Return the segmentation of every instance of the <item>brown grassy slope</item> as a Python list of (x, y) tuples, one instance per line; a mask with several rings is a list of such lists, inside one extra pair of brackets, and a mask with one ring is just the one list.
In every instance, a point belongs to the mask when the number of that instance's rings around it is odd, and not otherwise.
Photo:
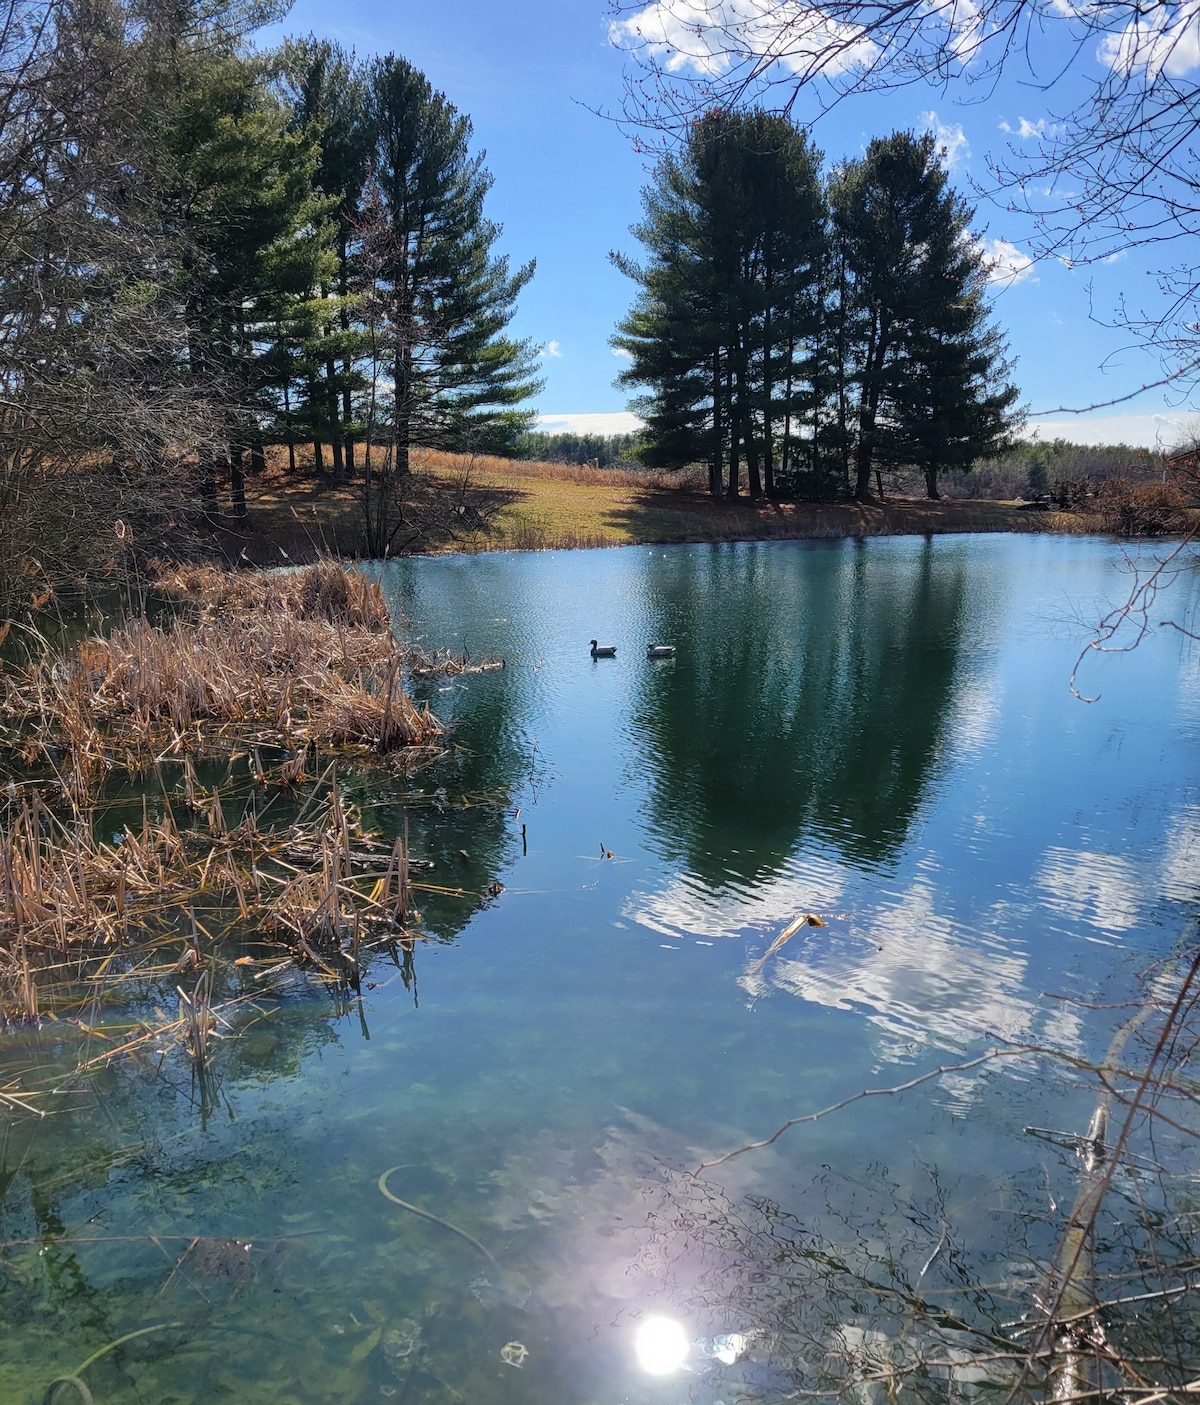
[[(665, 481), (656, 474), (597, 469), (420, 451), (414, 458), (418, 496), (461, 481), (465, 473), (491, 518), (486, 527), (458, 532), (453, 540), (430, 543), (425, 550), (459, 552), (550, 549), (660, 543), (995, 531), (1087, 531), (1090, 524), (1073, 514), (1034, 514), (1003, 502), (898, 500), (877, 504), (788, 504), (712, 501), (695, 481)], [(259, 564), (312, 559), (318, 552), (352, 557), (361, 550), (361, 519), (355, 486), (332, 489), (310, 473), (292, 477), (274, 465), (263, 479), (248, 485), (249, 511), (244, 523), (223, 517), (218, 528), (227, 555)]]

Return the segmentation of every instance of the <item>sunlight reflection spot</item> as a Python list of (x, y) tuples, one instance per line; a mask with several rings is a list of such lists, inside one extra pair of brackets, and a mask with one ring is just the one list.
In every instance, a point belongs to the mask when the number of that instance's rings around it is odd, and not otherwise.
[(682, 1366), (688, 1351), (688, 1338), (682, 1326), (672, 1319), (655, 1316), (644, 1320), (638, 1328), (635, 1341), (635, 1348), (639, 1363), (643, 1370), (652, 1375), (667, 1375), (677, 1370)]

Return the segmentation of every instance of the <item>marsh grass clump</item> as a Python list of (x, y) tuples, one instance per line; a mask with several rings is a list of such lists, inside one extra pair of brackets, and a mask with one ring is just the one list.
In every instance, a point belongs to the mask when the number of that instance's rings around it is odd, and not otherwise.
[(1109, 534), (1126, 537), (1152, 537), (1180, 535), (1186, 531), (1191, 523), (1187, 499), (1178, 486), (1171, 483), (1137, 483), (1123, 477), (1115, 477), (1101, 481), (1095, 488), (1094, 510), (1099, 514), (1102, 530)]
[[(317, 780), (297, 818), (265, 829), (250, 803), (237, 823), (211, 823), (221, 797), (200, 788), (185, 757), (180, 797), (144, 798), (142, 825), (110, 833), (99, 812), (61, 817), (34, 787), (0, 810), (0, 1029), (55, 1018), (91, 1031), (110, 997), (123, 1007), (133, 989), (152, 990), (160, 1011), (174, 1000), (177, 1009), (96, 1057), (103, 1059), (145, 1042), (184, 1048), (197, 1075), (205, 1076), (218, 1040), (235, 1027), (234, 1012), (290, 980), (317, 980), (337, 992), (358, 991), (362, 971), (375, 950), (405, 951), (409, 969), (419, 914), (413, 911), (407, 833), (389, 842), (364, 830), (356, 810), (345, 804), (332, 766)], [(272, 775), (266, 784), (290, 790)], [(188, 810), (191, 823), (175, 819)]]
[(221, 573), (205, 567), (179, 571), (166, 585), (196, 604), (162, 626), (139, 617), (66, 653), (48, 652), (0, 678), (0, 717), (24, 755), (41, 753), (57, 765), (64, 757), (83, 788), (88, 771), (115, 757), (202, 752), (238, 741), (303, 748), (309, 744), (381, 753), (436, 744), (443, 727), (427, 709), (414, 705), (402, 685), (405, 669), (437, 667), (437, 662), (396, 642), (378, 583), (328, 561), (291, 574)]
[(226, 572), (210, 565), (184, 566), (160, 572), (157, 582), (169, 594), (196, 600), (212, 613), (248, 615), (261, 612), (284, 613), (303, 621), (317, 621), (375, 632), (389, 631), (389, 617), (381, 586), (357, 570), (348, 570), (333, 560), (324, 559), (296, 571), (267, 572), (263, 571)]
[[(79, 1073), (123, 1058), (190, 1067), (202, 1104), (220, 1087), (224, 1043), (262, 1017), (263, 1004), (316, 983), (342, 1004), (353, 998), (376, 954), (388, 956), (415, 993), (414, 953), (423, 933), (410, 868), (431, 869), (431, 860), (410, 861), (407, 833), (380, 835), (366, 830), (359, 810), (345, 802), (337, 774), (343, 758), (358, 768), (402, 764), (405, 774), (440, 754), (441, 724), (405, 692), (406, 676), (469, 673), (503, 665), (407, 649), (393, 638), (379, 584), (325, 561), (306, 570), (274, 575), (189, 568), (164, 584), (179, 606), (158, 623), (142, 616), (66, 650), (49, 648), (0, 669), (0, 749), (11, 763), (0, 799), (0, 1030), (52, 1023), (58, 1040), (79, 1045)], [(37, 1111), (41, 1093), (23, 1078), (0, 1087), (0, 1110)]]

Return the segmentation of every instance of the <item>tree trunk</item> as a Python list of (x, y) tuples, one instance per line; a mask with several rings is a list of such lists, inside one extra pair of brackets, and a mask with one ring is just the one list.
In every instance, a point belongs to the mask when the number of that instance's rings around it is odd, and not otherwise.
[[(352, 421), (352, 401), (350, 388), (347, 384), (342, 391), (343, 441), (344, 445), (345, 469), (347, 476), (352, 478), (355, 473), (355, 442), (351, 427)], [(344, 374), (348, 374), (348, 363), (343, 368)]]
[(940, 495), (937, 485), (937, 469), (936, 465), (930, 464), (925, 468), (925, 475), (927, 494), (927, 498), (933, 500), (940, 500)]
[(748, 492), (751, 499), (759, 499), (762, 495), (757, 428), (752, 398), (747, 383), (747, 355), (744, 347), (739, 350), (737, 377), (738, 415), (744, 441), (748, 478)]
[(327, 412), (331, 428), (331, 448), (333, 464), (333, 474), (335, 481), (342, 482), (345, 477), (345, 463), (343, 453), (343, 443), (336, 385), (336, 370), (334, 361), (331, 356), (326, 363), (326, 373), (329, 387), (327, 395)]
[(283, 384), (284, 417), (286, 426), (289, 467), (290, 474), (294, 475), (296, 470), (295, 445), (295, 439), (291, 414), (289, 382), (289, 378), (285, 376)]
[(399, 475), (407, 475), (410, 471), (411, 410), (409, 401), (408, 370), (407, 357), (398, 357), (394, 366), (395, 404), (394, 420), (395, 470)]
[(247, 514), (245, 491), (244, 448), (241, 444), (231, 445), (230, 456), (231, 492), (232, 512), (235, 519), (244, 519)]
[(349, 304), (349, 265), (348, 242), (344, 228), (339, 231), (338, 249), (339, 257), (338, 279), (340, 299), (339, 320), (343, 335), (343, 358), (342, 371), (343, 381), (341, 393), (342, 436), (344, 446), (345, 470), (348, 476), (353, 477), (355, 470), (354, 440), (352, 431), (353, 411), (351, 388), (351, 375), (352, 361), (348, 350), (351, 322)]
[(848, 297), (846, 278), (847, 268), (844, 248), (839, 244), (838, 255), (838, 289), (836, 353), (837, 357), (836, 373), (838, 396), (838, 426), (839, 440), (838, 451), (842, 462), (843, 474), (843, 491), (850, 491), (849, 417), (847, 402), (847, 357), (846, 332), (848, 313), (847, 301)]
[(709, 491), (712, 498), (720, 498), (722, 494), (723, 478), (723, 440), (722, 389), (720, 369), (720, 351), (714, 351), (712, 361), (713, 433), (712, 452), (709, 465)]
[(732, 392), (733, 384), (733, 371), (732, 364), (727, 364), (726, 373), (726, 389), (727, 403), (730, 425), (730, 446), (728, 470), (728, 484), (726, 496), (733, 498), (739, 497), (739, 472), (740, 468), (739, 457), (740, 411), (735, 405)]
[[(786, 484), (790, 476), (792, 448), (792, 421), (794, 378), (795, 337), (793, 330), (789, 336), (788, 369), (785, 392), (785, 416), (780, 458), (780, 470)], [(814, 423), (814, 446), (816, 440)]]
[(775, 498), (775, 476), (773, 428), (772, 326), (773, 270), (768, 263), (765, 275), (766, 302), (764, 315), (763, 376), (763, 466), (765, 494), (769, 498)]
[(865, 385), (860, 403), (858, 433), (855, 455), (856, 472), (855, 499), (860, 502), (871, 501), (871, 475), (873, 464), (873, 443), (877, 406), (874, 402), (876, 393)]
[(759, 448), (754, 413), (751, 409), (747, 414), (748, 433), (746, 450), (748, 477), (748, 496), (753, 500), (760, 499), (764, 493), (760, 473)]
[(873, 465), (874, 441), (881, 390), (882, 372), (888, 350), (888, 336), (885, 328), (879, 328), (877, 324), (865, 362), (859, 412), (858, 441), (856, 448), (856, 475), (855, 500), (862, 502), (871, 501), (871, 473)]

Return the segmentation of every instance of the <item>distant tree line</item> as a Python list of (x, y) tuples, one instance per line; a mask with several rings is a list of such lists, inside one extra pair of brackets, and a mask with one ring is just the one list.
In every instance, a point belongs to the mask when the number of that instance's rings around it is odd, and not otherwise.
[[(1086, 445), (1063, 439), (1045, 440), (1021, 438), (1003, 453), (977, 459), (969, 468), (945, 480), (941, 490), (947, 498), (1030, 499), (1049, 496), (1058, 484), (1070, 483), (1096, 483), (1121, 479), (1133, 484), (1162, 482), (1165, 474), (1171, 476), (1164, 452), (1131, 445)], [(924, 489), (924, 477), (914, 468), (900, 468), (883, 474), (886, 492), (909, 496)]]
[[(247, 36), (287, 8), (273, 0), (10, 0), (0, 8), (0, 553), (4, 570), (53, 569), (52, 555), (66, 541), (97, 534), (100, 560), (136, 537), (167, 530), (196, 490), (214, 504), (218, 479), (231, 481), (234, 512), (245, 512), (245, 473), (263, 462), (265, 445), (311, 443), (318, 463), (336, 477), (360, 475), (371, 551), (385, 552), (396, 535), (410, 445), (506, 449), (532, 422), (523, 405), (538, 388), (536, 348), (505, 333), (533, 263), (514, 268), (494, 249), (500, 230), (483, 211), (491, 180), (467, 119), (409, 63), (393, 54), (363, 62), (320, 40), (293, 41), (269, 53), (251, 49)], [(76, 524), (73, 532), (46, 531), (58, 512)]]
[(514, 440), (510, 454), (518, 459), (583, 465), (592, 464), (602, 469), (623, 462), (638, 462), (643, 443), (641, 433), (617, 434), (613, 435), (533, 432), (520, 433)]
[(962, 489), (973, 496), (1032, 498), (1050, 494), (1058, 484), (1124, 479), (1134, 483), (1161, 482), (1169, 472), (1166, 455), (1161, 451), (1123, 444), (1107, 445), (1083, 445), (1059, 437), (1052, 440), (1026, 440), (1015, 445), (1005, 454), (979, 460), (962, 480)]
[(644, 460), (665, 469), (706, 462), (712, 494), (738, 495), (744, 470), (750, 496), (867, 497), (882, 469), (918, 465), (930, 497), (938, 497), (938, 474), (965, 470), (978, 457), (1002, 453), (1020, 421), (1003, 336), (991, 320), (986, 295), (988, 271), (981, 243), (969, 230), (973, 211), (951, 188), (931, 137), (900, 132), (871, 142), (862, 158), (842, 163), (822, 177), (820, 154), (787, 118), (756, 111), (711, 112), (692, 123), (679, 151), (662, 157), (644, 194), (644, 218), (634, 231), (646, 250), (644, 262), (616, 253), (613, 262), (638, 284), (638, 296), (612, 341), (630, 360), (619, 382), (642, 393), (631, 404), (646, 422)]

